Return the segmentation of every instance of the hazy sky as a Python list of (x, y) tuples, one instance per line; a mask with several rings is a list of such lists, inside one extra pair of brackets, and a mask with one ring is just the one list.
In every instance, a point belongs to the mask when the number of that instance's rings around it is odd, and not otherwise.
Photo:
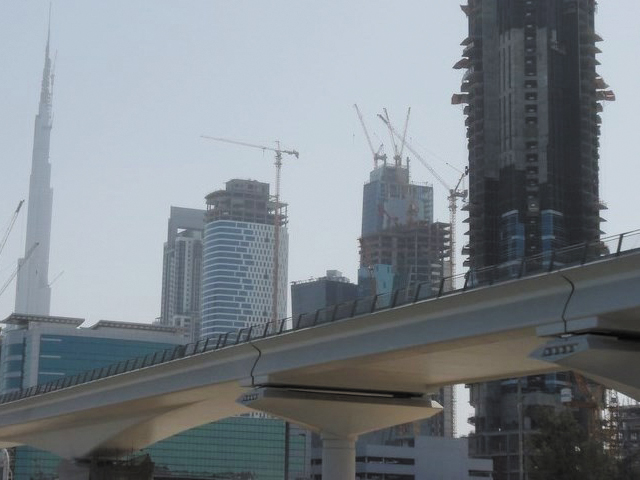
[[(376, 143), (389, 141), (382, 123), (374, 117), (385, 106), (399, 125), (408, 106), (413, 107), (409, 135), (414, 143), (438, 154), (436, 158), (424, 151), (431, 164), (452, 184), (458, 175), (443, 159), (462, 169), (467, 161), (464, 122), (460, 106), (450, 106), (451, 94), (458, 91), (462, 72), (450, 68), (460, 57), (467, 22), (456, 1), (410, 0), (237, 1), (197, 0), (55, 0), (52, 15), (52, 49), (58, 51), (51, 150), (54, 196), (50, 276), (66, 272), (52, 287), (52, 314), (87, 318), (150, 322), (159, 315), (163, 242), (170, 205), (204, 208), (204, 196), (234, 177), (274, 182), (273, 156), (269, 153), (201, 140), (201, 133), (269, 145), (279, 138), (285, 147), (300, 150), (300, 159), (284, 158), (282, 199), (289, 203), (290, 231), (289, 281), (324, 275), (325, 269), (339, 269), (355, 280), (363, 187), (373, 164), (352, 104), (359, 103)], [(603, 230), (612, 234), (640, 227), (635, 211), (635, 192), (639, 177), (636, 123), (640, 106), (638, 91), (640, 31), (640, 3), (636, 0), (602, 0), (596, 28), (603, 37), (600, 72), (616, 92), (618, 102), (604, 106), (601, 158), (602, 199), (609, 205)], [(37, 110), (47, 26), (48, 1), (36, 0), (0, 0), (0, 226), (3, 230), (19, 200), (28, 196), (34, 116)], [(25, 208), (0, 259), (0, 283), (4, 281), (23, 252), (27, 213)], [(444, 188), (436, 184), (436, 219), (448, 220)], [(0, 299), (0, 317), (5, 318), (14, 309), (13, 285)], [(428, 171), (415, 161), (411, 176), (418, 182), (434, 182)]]

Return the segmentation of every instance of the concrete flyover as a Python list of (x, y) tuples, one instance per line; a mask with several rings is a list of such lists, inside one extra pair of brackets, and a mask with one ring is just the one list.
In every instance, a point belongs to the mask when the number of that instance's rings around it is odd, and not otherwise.
[(0, 404), (0, 447), (27, 444), (73, 459), (130, 452), (192, 427), (256, 409), (299, 423), (320, 433), (326, 439), (323, 466), (328, 479), (353, 479), (353, 444), (357, 435), (372, 430), (433, 415), (440, 407), (423, 397), (444, 385), (481, 381), (572, 369), (640, 399), (640, 343), (640, 253), (633, 252), (609, 257), (588, 264), (515, 280), (288, 332), (193, 355), (53, 391)]

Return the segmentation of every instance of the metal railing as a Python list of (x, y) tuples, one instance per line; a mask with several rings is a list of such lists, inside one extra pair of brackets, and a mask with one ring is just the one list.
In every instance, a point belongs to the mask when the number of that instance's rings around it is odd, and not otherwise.
[[(598, 241), (571, 246), (510, 262), (476, 270), (470, 270), (463, 274), (443, 278), (438, 285), (423, 282), (414, 287), (357, 299), (300, 315), (241, 329), (237, 331), (218, 334), (191, 344), (177, 346), (70, 376), (62, 377), (57, 380), (0, 395), (0, 404), (6, 403), (62, 389), (188, 357), (297, 330), (373, 313), (469, 290), (501, 282), (563, 269), (629, 253), (640, 250), (640, 229), (605, 238)], [(462, 288), (454, 287), (461, 282)]]

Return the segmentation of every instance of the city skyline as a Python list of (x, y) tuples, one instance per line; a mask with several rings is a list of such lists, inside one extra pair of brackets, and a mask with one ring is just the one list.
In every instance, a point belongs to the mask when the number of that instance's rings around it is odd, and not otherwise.
[[(55, 195), (50, 276), (66, 271), (54, 286), (51, 314), (85, 316), (92, 322), (103, 318), (150, 322), (159, 314), (163, 235), (169, 205), (204, 209), (204, 196), (227, 178), (251, 178), (273, 184), (274, 172), (271, 155), (203, 142), (198, 135), (213, 134), (262, 144), (280, 138), (284, 147), (300, 150), (301, 159), (284, 163), (283, 196), (289, 204), (291, 247), (289, 277), (292, 281), (320, 275), (328, 268), (337, 268), (356, 279), (361, 182), (371, 167), (368, 149), (351, 105), (358, 101), (370, 129), (391, 149), (382, 124), (374, 116), (386, 105), (397, 124), (406, 106), (413, 106), (408, 135), (460, 169), (466, 162), (466, 145), (459, 107), (449, 106), (451, 94), (457, 91), (461, 74), (450, 69), (459, 57), (467, 25), (458, 5), (437, 7), (439, 19), (427, 18), (431, 9), (417, 2), (391, 7), (379, 2), (357, 2), (367, 10), (335, 5), (335, 16), (318, 4), (305, 7), (277, 1), (269, 14), (259, 6), (249, 12), (239, 6), (196, 4), (187, 12), (166, 2), (131, 7), (119, 2), (109, 6), (72, 8), (68, 1), (53, 6), (52, 50), (59, 50), (55, 130), (52, 136)], [(14, 2), (0, 6), (0, 39), (9, 47), (0, 51), (2, 63), (13, 67), (14, 75), (0, 80), (0, 90), (13, 92), (0, 119), (0, 151), (9, 174), (2, 175), (3, 199), (0, 220), (9, 218), (18, 200), (26, 197), (34, 115), (46, 33), (47, 4), (20, 5)], [(600, 70), (617, 94), (618, 102), (604, 109), (601, 176), (603, 200), (609, 205), (603, 230), (612, 234), (638, 227), (634, 220), (623, 218), (636, 167), (627, 162), (633, 107), (639, 105), (632, 86), (636, 65), (626, 65), (624, 44), (634, 45), (639, 34), (626, 22), (639, 7), (633, 2), (623, 2), (627, 15), (622, 20), (610, 4), (600, 4), (598, 31), (605, 39)], [(24, 249), (26, 210), (18, 221), (0, 261), (0, 274), (7, 276)], [(286, 12), (306, 22), (274, 34), (265, 16)], [(434, 184), (435, 220), (447, 220), (445, 192)], [(270, 51), (297, 62), (290, 70), (264, 59)], [(79, 40), (93, 28), (106, 39), (101, 45), (84, 45)], [(13, 287), (0, 298), (3, 319), (13, 310)], [(411, 171), (415, 181), (436, 183), (415, 161)], [(433, 165), (453, 184), (458, 173), (434, 159)], [(381, 42), (371, 31), (387, 26), (396, 35)], [(180, 16), (195, 32), (187, 34), (170, 15)], [(236, 45), (242, 34), (265, 42)], [(223, 20), (233, 20), (239, 32), (224, 31)], [(320, 69), (334, 60), (336, 70), (320, 75)], [(417, 32), (418, 18), (434, 29)], [(121, 19), (117, 31), (108, 33), (108, 24)], [(218, 36), (210, 36), (208, 21), (216, 24)], [(225, 41), (225, 48), (215, 49), (212, 40)], [(167, 31), (175, 37), (172, 44), (162, 38)], [(240, 79), (237, 91), (230, 88), (233, 78)], [(304, 31), (305, 26), (319, 26), (318, 31)], [(333, 36), (322, 32), (334, 26)], [(240, 63), (241, 54), (253, 54)], [(315, 63), (305, 58), (316, 53)], [(146, 14), (152, 22), (140, 23)]]

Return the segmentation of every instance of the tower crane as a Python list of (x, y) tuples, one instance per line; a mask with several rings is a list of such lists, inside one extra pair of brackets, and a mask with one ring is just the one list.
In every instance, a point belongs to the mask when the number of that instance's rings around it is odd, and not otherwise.
[(275, 323), (278, 319), (278, 280), (280, 267), (279, 263), (281, 214), (280, 209), (280, 190), (281, 178), (282, 158), (283, 154), (292, 155), (299, 159), (299, 152), (295, 150), (285, 150), (281, 149), (280, 141), (276, 141), (276, 148), (228, 139), (202, 135), (201, 137), (208, 140), (218, 141), (243, 146), (260, 149), (264, 151), (270, 151), (275, 152), (275, 163), (276, 171), (275, 194), (274, 229), (274, 266), (273, 273), (272, 314), (272, 319)]
[(24, 204), (24, 200), (21, 200), (12, 216), (8, 226), (0, 242), (0, 254), (1, 254), (5, 246), (8, 239), (9, 235), (13, 228), (22, 206)]
[[(468, 190), (460, 188), (463, 180), (468, 174), (468, 168), (462, 173), (455, 187), (451, 188), (449, 185), (409, 143), (403, 141), (408, 149), (429, 171), (441, 185), (443, 185), (448, 192), (448, 205), (450, 217), (451, 269), (451, 276), (455, 278), (456, 270), (456, 234), (457, 208), (457, 199), (465, 200), (468, 195)], [(393, 135), (399, 139), (404, 139), (391, 124), (387, 117), (380, 114), (377, 116), (386, 124)]]
[(402, 156), (405, 144), (406, 134), (408, 126), (409, 119), (411, 108), (409, 107), (408, 109), (402, 136), (396, 134), (401, 142), (399, 150), (394, 137), (394, 131), (391, 126), (391, 122), (386, 108), (383, 108), (384, 116), (378, 115), (384, 122), (387, 125), (393, 146), (394, 152), (394, 161), (396, 166), (400, 166), (402, 161)]
[(4, 293), (23, 266), (29, 259), (33, 253), (35, 249), (39, 246), (39, 243), (35, 243), (27, 252), (24, 258), (18, 265), (11, 274), (7, 281), (0, 288), (0, 297)]
[(386, 163), (387, 157), (383, 149), (384, 147), (382, 143), (376, 152), (374, 148), (362, 115), (360, 110), (357, 104), (353, 104), (354, 107), (357, 113), (358, 117), (366, 138), (373, 157), (374, 165), (376, 169), (380, 160), (384, 163)]

